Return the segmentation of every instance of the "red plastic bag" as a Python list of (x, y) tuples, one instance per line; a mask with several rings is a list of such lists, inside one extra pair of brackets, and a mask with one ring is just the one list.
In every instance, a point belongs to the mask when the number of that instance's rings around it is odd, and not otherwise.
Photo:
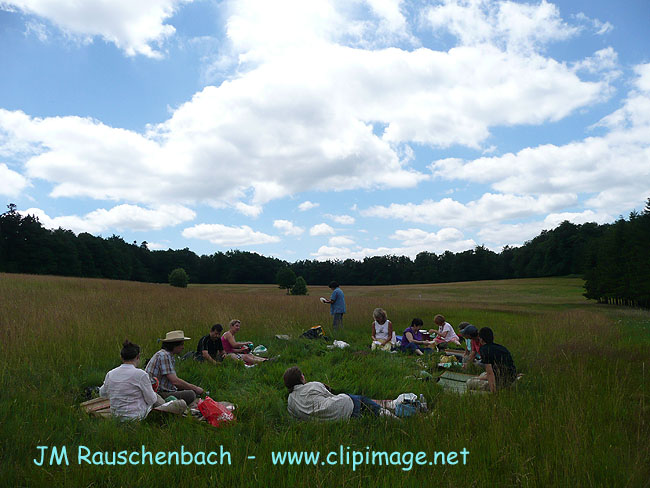
[(198, 404), (198, 409), (206, 420), (212, 425), (216, 427), (220, 427), (226, 422), (234, 421), (235, 418), (232, 412), (223, 405), (215, 401), (208, 396), (204, 400), (200, 400)]

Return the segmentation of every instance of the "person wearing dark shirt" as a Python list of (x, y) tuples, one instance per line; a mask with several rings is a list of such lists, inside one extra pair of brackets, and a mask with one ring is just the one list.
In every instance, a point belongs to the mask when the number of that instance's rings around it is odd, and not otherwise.
[(209, 334), (204, 336), (199, 340), (196, 353), (197, 360), (202, 361), (206, 361), (216, 365), (217, 363), (222, 361), (224, 354), (221, 336), (223, 329), (222, 324), (216, 324), (212, 326)]
[(476, 389), (484, 389), (494, 393), (497, 390), (509, 386), (516, 378), (517, 374), (514, 362), (510, 353), (504, 346), (494, 343), (494, 335), (492, 330), (487, 327), (479, 329), (479, 338), (481, 345), (480, 349), (481, 361), (485, 366), (486, 371), (478, 377), (468, 380), (468, 387)]

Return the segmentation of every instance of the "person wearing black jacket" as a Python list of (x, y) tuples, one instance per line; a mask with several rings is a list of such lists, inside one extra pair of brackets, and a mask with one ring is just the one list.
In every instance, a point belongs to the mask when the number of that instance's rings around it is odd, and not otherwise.
[(480, 350), (481, 362), (485, 367), (486, 371), (479, 376), (468, 380), (468, 388), (473, 389), (477, 389), (488, 390), (493, 393), (500, 389), (508, 386), (515, 381), (517, 374), (515, 365), (512, 357), (509, 351), (503, 346), (494, 342), (494, 335), (492, 329), (485, 327), (480, 329), (478, 334), (481, 345)]
[(223, 329), (222, 324), (216, 324), (211, 327), (209, 334), (204, 336), (199, 340), (196, 353), (196, 359), (200, 361), (206, 361), (216, 365), (217, 363), (222, 361), (224, 356), (223, 345), (222, 346), (221, 336)]

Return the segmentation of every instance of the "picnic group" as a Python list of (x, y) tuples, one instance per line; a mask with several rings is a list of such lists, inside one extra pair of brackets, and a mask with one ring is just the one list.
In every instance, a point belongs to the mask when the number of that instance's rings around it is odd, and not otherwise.
[[(126, 340), (121, 351), (122, 364), (107, 373), (99, 392), (100, 396), (109, 399), (112, 415), (123, 420), (137, 420), (145, 418), (153, 408), (166, 407), (168, 412), (181, 413), (196, 406), (198, 399), (205, 393), (204, 389), (181, 378), (176, 373), (175, 358), (182, 355), (187, 341), (192, 340), (180, 330), (166, 332), (165, 338), (160, 339), (162, 346), (148, 361), (144, 370), (138, 368), (140, 360), (140, 346)], [(492, 392), (509, 386), (515, 381), (517, 374), (511, 354), (505, 347), (494, 342), (494, 332), (488, 327), (479, 328), (467, 322), (460, 322), (458, 334), (442, 314), (434, 315), (433, 322), (437, 327), (425, 331), (423, 319), (414, 318), (400, 336), (396, 334), (385, 310), (376, 307), (372, 314), (370, 349), (419, 355), (454, 347), (462, 354), (462, 368), (475, 365), (485, 371), (467, 381), (467, 388)], [(288, 412), (292, 417), (302, 420), (336, 420), (354, 418), (364, 415), (393, 415), (389, 401), (377, 401), (361, 395), (332, 392), (329, 386), (317, 381), (307, 381), (299, 366), (291, 366), (284, 372), (283, 379), (288, 392)], [(199, 340), (196, 350), (182, 356), (216, 365), (225, 359), (243, 362), (249, 366), (265, 363), (277, 359), (260, 357), (252, 353), (251, 343), (235, 340), (242, 326), (241, 320), (234, 319), (229, 322), (227, 331), (221, 324), (214, 324), (207, 334)], [(343, 329), (343, 317), (346, 312), (344, 293), (334, 280), (329, 286), (332, 291), (329, 299), (321, 298), (321, 302), (329, 304), (335, 332)]]

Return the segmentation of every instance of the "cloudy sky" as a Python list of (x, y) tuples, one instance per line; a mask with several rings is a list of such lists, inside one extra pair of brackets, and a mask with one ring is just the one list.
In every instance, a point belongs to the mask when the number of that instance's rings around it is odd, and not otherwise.
[(650, 10), (646, 0), (566, 0), (553, 3), (480, 0), (411, 1), (407, 0), (139, 0), (5, 0), (0, 2), (0, 201), (16, 203), (21, 212), (36, 215), (45, 226), (148, 242), (150, 249), (185, 248), (204, 254), (233, 249), (249, 250), (293, 261), (391, 254), (415, 256), (419, 251), (461, 251), (482, 244), (498, 252), (505, 245), (518, 245), (562, 221), (606, 223), (643, 206), (650, 193)]

